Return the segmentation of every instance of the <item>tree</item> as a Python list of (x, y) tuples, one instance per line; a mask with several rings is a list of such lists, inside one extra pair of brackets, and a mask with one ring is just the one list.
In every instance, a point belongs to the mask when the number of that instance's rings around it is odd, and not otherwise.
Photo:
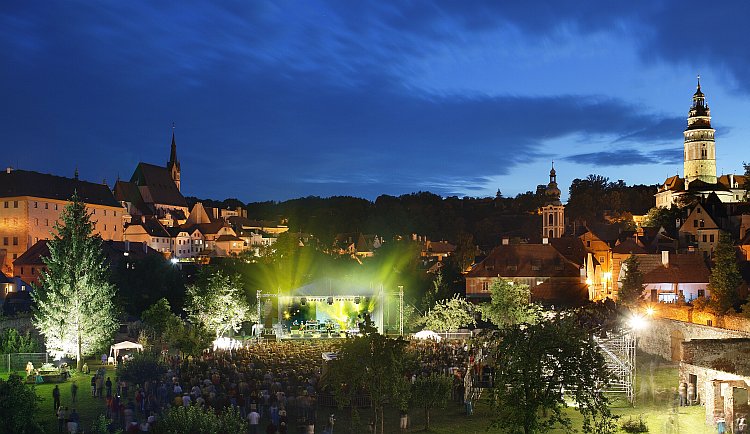
[(676, 235), (679, 228), (677, 226), (677, 220), (682, 221), (683, 212), (679, 207), (673, 204), (670, 208), (658, 207), (654, 207), (649, 210), (644, 220), (643, 225), (645, 227), (663, 228), (671, 235)]
[(0, 331), (0, 354), (19, 353), (32, 353), (40, 351), (40, 345), (36, 338), (31, 336), (30, 332), (28, 331), (24, 334), (20, 334), (16, 328), (10, 328)]
[(238, 275), (225, 275), (221, 270), (216, 270), (211, 274), (203, 277), (201, 282), (188, 286), (187, 299), (185, 310), (190, 320), (203, 326), (214, 333), (216, 338), (220, 337), (231, 330), (237, 332), (243, 321), (251, 320), (253, 316), (251, 308), (246, 298)]
[(750, 164), (743, 162), (743, 166), (745, 171), (744, 173), (745, 181), (743, 187), (745, 191), (746, 196), (750, 195)]
[(417, 377), (413, 385), (412, 397), (415, 405), (424, 409), (425, 415), (425, 431), (430, 431), (430, 411), (434, 408), (444, 408), (450, 398), (450, 394), (452, 386), (452, 379), (446, 376), (437, 374), (433, 374), (428, 376), (423, 376)]
[(436, 331), (448, 331), (455, 332), (460, 328), (476, 324), (475, 313), (475, 306), (457, 295), (452, 298), (438, 301), (432, 309), (425, 313), (423, 320), (425, 328)]
[(36, 395), (33, 386), (26, 385), (21, 377), (15, 374), (11, 374), (7, 380), (0, 379), (0, 422), (0, 434), (35, 434), (44, 432), (36, 419), (39, 399)]
[(354, 396), (363, 391), (369, 393), (374, 413), (376, 432), (384, 433), (384, 408), (386, 404), (400, 402), (399, 394), (401, 387), (407, 361), (405, 349), (406, 341), (401, 338), (393, 339), (376, 333), (344, 341), (336, 359), (331, 362), (329, 371), (328, 384), (332, 387), (339, 407), (343, 408), (350, 405)]
[(117, 365), (117, 376), (134, 384), (144, 384), (148, 382), (157, 380), (167, 371), (167, 367), (164, 363), (160, 361), (156, 354), (148, 352), (135, 354), (131, 359)]
[(101, 238), (92, 235), (94, 226), (83, 202), (75, 193), (60, 215), (60, 220), (54, 227), (56, 234), (47, 242), (50, 256), (42, 258), (48, 269), (41, 274), (40, 286), (31, 293), (36, 305), (34, 323), (44, 336), (48, 351), (59, 354), (74, 356), (80, 371), (84, 357), (106, 346), (119, 326), (114, 305), (115, 289), (109, 280), (109, 269), (101, 250)]
[(742, 278), (740, 273), (734, 246), (731, 237), (728, 232), (720, 231), (719, 238), (714, 254), (714, 265), (710, 273), (708, 288), (713, 303), (717, 308), (720, 313), (724, 313), (730, 308), (738, 304), (740, 298), (737, 289), (742, 282)]
[(475, 260), (477, 252), (477, 248), (474, 242), (473, 234), (462, 232), (458, 236), (456, 246), (456, 250), (452, 256), (460, 271), (464, 273), (467, 269)]
[(583, 415), (583, 432), (614, 433), (617, 427), (608, 407), (608, 400), (604, 394), (609, 375), (603, 357), (589, 333), (577, 325), (575, 317), (556, 316), (533, 324), (511, 325), (494, 333), (489, 342), (491, 352), (496, 359), (495, 386), (491, 391), (492, 406), (497, 416), (491, 425), (512, 434), (521, 433), (527, 434), (548, 432), (560, 423), (570, 432), (572, 423), (567, 411), (566, 395), (576, 403), (576, 410)]
[(149, 339), (156, 347), (160, 348), (164, 346), (168, 346), (175, 341), (182, 334), (184, 327), (182, 320), (172, 312), (169, 302), (163, 297), (143, 312), (141, 316), (144, 329)]
[(533, 323), (537, 321), (541, 310), (539, 306), (530, 302), (531, 296), (529, 285), (515, 283), (504, 279), (500, 279), (491, 285), (490, 289), (491, 293), (491, 301), (480, 306), (480, 310), (482, 315), (483, 320), (491, 322), (500, 327), (513, 324), (528, 323)]
[(629, 258), (624, 261), (623, 266), (625, 269), (625, 273), (622, 280), (622, 286), (618, 292), (618, 300), (623, 304), (627, 306), (633, 306), (640, 300), (643, 295), (644, 286), (643, 283), (643, 274), (639, 269), (639, 262), (636, 256), (632, 254)]

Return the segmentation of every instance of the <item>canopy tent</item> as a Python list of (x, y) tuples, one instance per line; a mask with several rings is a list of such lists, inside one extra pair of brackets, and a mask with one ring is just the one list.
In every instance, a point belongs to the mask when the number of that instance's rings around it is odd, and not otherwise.
[(114, 357), (116, 361), (118, 354), (121, 350), (134, 350), (143, 351), (143, 347), (141, 344), (135, 343), (128, 341), (124, 341), (119, 343), (113, 344), (110, 349), (110, 357)]
[(421, 331), (416, 333), (412, 336), (416, 339), (420, 339), (425, 340), (430, 339), (439, 342), (442, 340), (442, 337), (438, 334), (433, 331), (429, 330), (423, 330)]

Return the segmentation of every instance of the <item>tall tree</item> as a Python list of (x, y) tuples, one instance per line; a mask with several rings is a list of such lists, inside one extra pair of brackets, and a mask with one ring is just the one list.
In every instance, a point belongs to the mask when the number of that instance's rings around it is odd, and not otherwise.
[(528, 285), (516, 283), (502, 279), (492, 284), (490, 288), (491, 294), (491, 301), (480, 306), (483, 320), (489, 321), (500, 327), (513, 324), (528, 323), (532, 323), (538, 320), (540, 312), (540, 308), (537, 304), (530, 303), (531, 295), (530, 289)]
[(622, 280), (622, 286), (618, 292), (618, 300), (623, 304), (627, 306), (635, 305), (642, 298), (644, 289), (643, 280), (643, 274), (639, 268), (639, 262), (636, 256), (632, 254), (624, 262), (625, 274)]
[(184, 332), (184, 325), (182, 320), (172, 312), (169, 302), (164, 297), (152, 305), (142, 313), (141, 318), (144, 328), (149, 340), (154, 346), (160, 350), (164, 347), (169, 347), (171, 343), (175, 342)]
[(583, 415), (583, 432), (612, 433), (617, 429), (608, 406), (608, 400), (604, 393), (609, 374), (604, 360), (589, 332), (578, 326), (575, 318), (558, 315), (553, 318), (541, 321), (535, 324), (513, 325), (496, 332), (489, 340), (490, 350), (496, 361), (495, 386), (491, 391), (491, 401), (497, 417), (493, 421), (492, 425), (506, 432), (527, 434), (548, 432), (560, 423), (570, 432), (573, 424), (568, 413), (564, 410), (569, 406), (566, 397), (576, 403), (576, 410)]
[(728, 232), (721, 231), (714, 255), (714, 265), (711, 271), (708, 288), (713, 303), (718, 309), (720, 313), (724, 313), (739, 302), (739, 295), (737, 289), (742, 282), (742, 278), (740, 273), (735, 250), (731, 237)]
[(27, 385), (21, 377), (15, 374), (11, 374), (6, 380), (0, 378), (0, 419), (2, 422), (0, 429), (0, 433), (30, 434), (45, 433), (37, 419), (37, 412), (40, 400), (35, 393), (33, 385)]
[(243, 286), (238, 275), (226, 275), (220, 270), (215, 270), (214, 272), (200, 279), (198, 283), (188, 286), (187, 299), (185, 310), (191, 320), (195, 323), (203, 326), (214, 333), (216, 338), (220, 337), (231, 330), (238, 331), (244, 321), (256, 320), (243, 290)]
[(83, 202), (75, 193), (60, 215), (60, 220), (54, 227), (56, 234), (48, 241), (49, 257), (42, 258), (48, 269), (42, 273), (39, 287), (32, 293), (36, 305), (34, 323), (44, 336), (47, 348), (51, 352), (76, 357), (78, 370), (82, 367), (84, 357), (106, 346), (119, 326), (114, 305), (115, 289), (109, 279), (109, 269), (102, 254), (101, 239), (93, 234), (94, 226)]

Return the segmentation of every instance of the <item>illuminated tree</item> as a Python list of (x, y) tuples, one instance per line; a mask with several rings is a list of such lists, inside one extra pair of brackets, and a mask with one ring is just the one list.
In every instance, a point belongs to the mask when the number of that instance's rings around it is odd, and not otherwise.
[(436, 302), (435, 306), (424, 315), (423, 322), (426, 329), (437, 331), (456, 331), (460, 328), (476, 324), (475, 314), (474, 316), (475, 308), (473, 304), (456, 295), (452, 298)]
[(32, 292), (35, 303), (34, 323), (44, 336), (47, 349), (53, 353), (76, 357), (78, 370), (82, 367), (84, 357), (108, 345), (112, 336), (119, 326), (114, 305), (115, 289), (109, 280), (109, 270), (102, 253), (100, 237), (92, 235), (94, 226), (83, 203), (75, 193), (62, 212), (58, 223), (54, 227), (56, 234), (48, 242), (49, 256), (42, 259), (48, 269), (41, 274), (40, 286)]
[(171, 343), (175, 342), (184, 331), (184, 325), (182, 320), (172, 312), (169, 302), (164, 297), (152, 305), (142, 313), (141, 318), (144, 330), (146, 333), (150, 342), (157, 347), (169, 346)]
[(537, 321), (539, 317), (541, 309), (537, 304), (530, 303), (531, 295), (530, 289), (528, 285), (516, 283), (501, 278), (500, 280), (492, 284), (490, 288), (491, 294), (491, 302), (481, 305), (480, 309), (483, 319), (501, 327), (508, 325), (524, 323), (533, 323)]
[(205, 277), (198, 283), (189, 286), (187, 290), (187, 301), (185, 310), (189, 317), (194, 323), (199, 324), (215, 334), (217, 338), (232, 330), (237, 332), (240, 328), (243, 321), (258, 321), (245, 296), (242, 284), (238, 275), (225, 275), (222, 271), (218, 270)]

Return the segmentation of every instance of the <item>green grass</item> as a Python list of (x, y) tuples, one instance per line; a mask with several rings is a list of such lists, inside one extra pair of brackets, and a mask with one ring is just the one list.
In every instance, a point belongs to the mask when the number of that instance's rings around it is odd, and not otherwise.
[[(36, 395), (40, 398), (37, 415), (37, 419), (47, 433), (56, 433), (58, 429), (57, 417), (53, 409), (53, 401), (52, 394), (56, 384), (60, 387), (61, 406), (67, 406), (69, 410), (75, 409), (79, 414), (82, 426), (87, 429), (100, 414), (105, 414), (105, 399), (91, 397), (90, 388), (90, 380), (93, 374), (101, 365), (94, 365), (95, 361), (89, 360), (89, 366), (91, 366), (92, 374), (74, 374), (72, 378), (62, 383), (57, 383), (40, 384), (35, 386)], [(77, 404), (72, 405), (71, 386), (75, 381), (78, 387)], [(107, 370), (107, 375), (114, 380), (115, 374), (114, 369), (111, 365)], [(5, 373), (2, 378), (7, 378), (9, 374)], [(25, 376), (25, 371), (20, 373)]]

